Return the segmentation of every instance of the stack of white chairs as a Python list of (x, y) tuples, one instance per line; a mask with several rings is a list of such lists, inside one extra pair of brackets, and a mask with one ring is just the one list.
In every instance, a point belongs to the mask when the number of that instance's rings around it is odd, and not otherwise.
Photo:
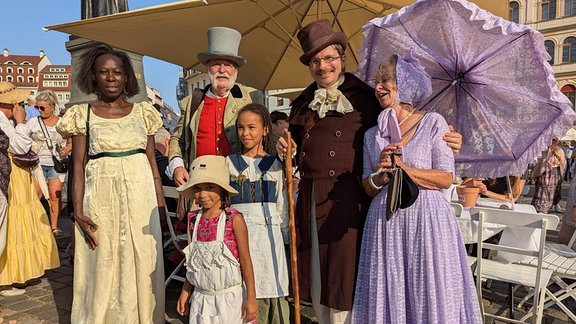
[[(546, 298), (544, 302), (544, 307), (547, 308), (553, 305), (557, 305), (566, 315), (576, 322), (576, 310), (568, 308), (563, 302), (565, 299), (570, 298), (576, 300), (576, 252), (571, 248), (574, 244), (576, 240), (576, 230), (570, 241), (567, 245), (559, 243), (555, 243), (547, 242), (545, 249), (545, 257), (543, 261), (543, 268), (553, 272), (550, 285), (546, 289)], [(537, 264), (537, 260), (531, 259), (523, 263), (534, 266)], [(559, 289), (553, 292), (550, 286), (555, 283)], [(526, 298), (519, 303), (520, 307)]]
[[(543, 268), (546, 230), (551, 229), (556, 229), (559, 221), (558, 217), (552, 215), (528, 213), (523, 213), (511, 210), (473, 207), (470, 212), (472, 219), (478, 218), (480, 228), (484, 228), (487, 223), (500, 224), (512, 229), (528, 229), (534, 231), (538, 244), (537, 251), (530, 248), (518, 247), (514, 244), (503, 244), (501, 239), (500, 244), (483, 243), (482, 230), (478, 231), (478, 254), (475, 273), (476, 275), (478, 295), (484, 317), (512, 323), (525, 323), (530, 316), (535, 323), (540, 323), (542, 319), (545, 291), (553, 272)], [(529, 313), (518, 320), (501, 316), (486, 313), (482, 303), (482, 282), (487, 280), (502, 281), (513, 285), (534, 288), (532, 308)], [(482, 258), (482, 249), (506, 253), (535, 260), (534, 265), (521, 264)]]
[[(184, 256), (184, 253), (180, 244), (182, 242), (188, 242), (187, 234), (183, 234), (177, 235), (174, 229), (171, 217), (172, 218), (177, 218), (176, 213), (166, 210), (167, 222), (167, 226), (169, 230), (170, 234), (170, 238), (163, 244), (165, 249), (170, 243), (174, 246), (176, 250)], [(172, 279), (177, 280), (182, 282), (186, 281), (184, 277), (178, 275), (178, 273), (186, 261), (184, 257), (182, 260), (165, 280), (165, 286), (166, 288)], [(175, 187), (163, 186), (163, 191), (164, 197), (168, 198), (172, 198), (179, 199), (179, 193), (177, 192)]]

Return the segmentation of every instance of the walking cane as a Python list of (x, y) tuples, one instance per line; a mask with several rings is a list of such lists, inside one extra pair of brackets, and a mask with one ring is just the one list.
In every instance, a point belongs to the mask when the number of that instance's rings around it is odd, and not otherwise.
[(296, 324), (300, 324), (301, 319), (300, 316), (300, 305), (299, 290), (298, 277), (297, 260), (296, 237), (295, 223), (294, 206), (293, 186), (292, 177), (292, 161), (291, 157), (292, 147), (292, 141), (290, 132), (286, 129), (284, 132), (284, 138), (287, 143), (287, 152), (285, 160), (285, 165), (287, 189), (290, 233), (290, 249), (292, 277), (292, 283), (294, 299), (294, 318)]

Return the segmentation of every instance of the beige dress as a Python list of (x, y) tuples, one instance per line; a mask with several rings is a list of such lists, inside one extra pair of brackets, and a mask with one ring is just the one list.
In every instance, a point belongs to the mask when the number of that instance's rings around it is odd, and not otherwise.
[[(99, 244), (95, 250), (89, 250), (80, 228), (76, 226), (76, 237), (74, 275), (74, 294), (71, 318), (72, 323), (164, 323), (164, 281), (161, 232), (152, 172), (146, 154), (136, 153), (127, 156), (91, 158), (86, 166), (83, 210), (99, 227), (95, 234)], [(163, 125), (158, 113), (150, 104), (144, 102), (135, 104), (130, 114), (122, 118), (112, 119), (101, 118), (91, 112), (89, 130), (89, 154), (126, 152), (146, 148), (147, 136), (154, 134)], [(58, 131), (68, 136), (86, 134), (86, 124), (87, 104), (72, 106), (57, 124)]]

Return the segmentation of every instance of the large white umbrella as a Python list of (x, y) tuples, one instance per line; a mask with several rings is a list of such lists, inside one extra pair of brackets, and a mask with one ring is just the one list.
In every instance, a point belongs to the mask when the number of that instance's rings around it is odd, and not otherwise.
[[(203, 71), (204, 67), (197, 62), (196, 54), (207, 49), (206, 29), (216, 26), (223, 26), (237, 29), (244, 36), (238, 53), (249, 60), (239, 74), (238, 81), (261, 90), (274, 89), (301, 88), (306, 86), (312, 81), (306, 67), (301, 64), (298, 59), (302, 52), (296, 36), (301, 27), (316, 19), (325, 18), (333, 22), (334, 29), (345, 33), (349, 38), (347, 71), (355, 70), (359, 59), (356, 52), (364, 39), (360, 28), (371, 19), (389, 14), (404, 6), (411, 4), (413, 0), (196, 0), (186, 0), (105, 16), (45, 27), (50, 30), (56, 30), (92, 40), (101, 41), (122, 49), (163, 60), (184, 67)], [(508, 15), (508, 0), (474, 0), (481, 6), (498, 15)]]
[(560, 141), (576, 141), (576, 129), (572, 128), (570, 128), (564, 136), (560, 138)]

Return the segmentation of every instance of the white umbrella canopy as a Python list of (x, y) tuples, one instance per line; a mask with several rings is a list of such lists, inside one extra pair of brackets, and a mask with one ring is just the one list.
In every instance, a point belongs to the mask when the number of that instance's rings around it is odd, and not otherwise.
[[(197, 61), (196, 54), (207, 50), (206, 29), (216, 26), (224, 26), (238, 30), (243, 36), (238, 53), (249, 61), (240, 71), (237, 81), (261, 90), (275, 89), (302, 88), (312, 82), (306, 67), (298, 61), (302, 51), (296, 36), (301, 27), (316, 19), (325, 18), (331, 21), (335, 30), (344, 32), (349, 38), (347, 53), (347, 71), (356, 69), (359, 60), (356, 52), (363, 42), (361, 27), (371, 19), (389, 14), (404, 6), (411, 4), (412, 0), (187, 0), (100, 17), (45, 27), (49, 30), (56, 30), (80, 37), (103, 42), (128, 51), (152, 57), (184, 67), (202, 71), (206, 69)], [(474, 0), (482, 7), (498, 15), (508, 15), (508, 0)]]
[(565, 135), (561, 138), (560, 137), (560, 141), (576, 141), (576, 129), (572, 128), (570, 128)]

